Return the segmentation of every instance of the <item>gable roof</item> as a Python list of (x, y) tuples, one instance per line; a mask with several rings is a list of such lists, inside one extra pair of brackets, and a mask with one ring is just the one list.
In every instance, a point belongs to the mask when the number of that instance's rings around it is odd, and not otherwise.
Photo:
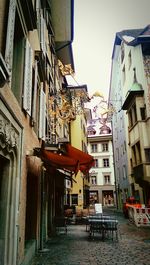
[[(116, 35), (114, 43), (113, 51), (112, 56), (112, 58), (114, 58), (115, 46), (117, 45), (121, 45), (122, 41), (128, 45), (133, 46), (135, 46), (141, 43), (149, 41), (150, 43), (150, 24), (143, 29), (134, 29), (124, 30), (120, 32), (117, 32)], [(127, 38), (126, 38), (126, 36), (129, 37), (131, 38)], [(128, 39), (128, 41), (126, 40)]]

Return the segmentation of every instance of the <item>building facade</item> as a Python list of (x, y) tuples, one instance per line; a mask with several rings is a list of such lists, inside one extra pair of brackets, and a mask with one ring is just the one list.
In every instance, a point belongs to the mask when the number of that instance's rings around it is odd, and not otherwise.
[[(150, 66), (149, 61), (149, 40), (150, 42), (149, 25), (143, 29), (128, 30), (117, 33), (114, 45), (112, 60), (112, 69), (110, 90), (109, 101), (115, 108), (112, 118), (113, 130), (113, 140), (115, 152), (115, 170), (117, 178), (118, 191), (118, 195), (120, 203), (120, 207), (122, 207), (122, 202), (129, 196), (133, 196), (142, 203), (148, 204), (150, 194), (149, 183), (149, 165), (150, 161), (149, 152), (149, 148), (150, 144), (148, 135), (149, 131), (149, 69)], [(114, 102), (118, 103), (115, 106)], [(123, 168), (125, 169), (123, 174)]]
[(90, 154), (94, 157), (95, 165), (89, 170), (90, 182), (90, 186), (89, 199), (91, 206), (95, 203), (100, 203), (104, 206), (113, 206), (116, 204), (115, 183), (114, 169), (113, 160), (113, 150), (112, 139), (111, 124), (104, 120), (100, 118), (96, 118), (88, 121), (87, 134), (88, 132), (88, 150)]
[[(63, 138), (69, 139), (69, 125), (68, 121), (62, 122), (66, 113), (62, 112), (63, 104), (64, 90), (67, 86), (64, 70), (64, 66), (69, 64), (73, 70), (74, 67), (71, 44), (73, 39), (73, 1), (65, 1), (65, 5), (57, 1), (35, 1), (27, 0), (25, 1), (5, 0), (0, 2), (0, 115), (0, 220), (1, 225), (0, 232), (0, 264), (7, 265), (29, 264), (31, 258), (37, 249), (43, 249), (43, 244), (53, 232), (54, 226), (54, 216), (59, 215), (63, 212), (64, 189), (66, 174), (58, 170), (63, 168), (58, 153), (62, 145), (61, 140)], [(67, 160), (67, 166), (72, 165), (69, 178), (74, 170), (77, 161)], [(59, 15), (60, 20), (56, 19)]]
[(73, 100), (73, 104), (76, 115), (76, 119), (73, 120), (70, 124), (71, 145), (81, 151), (83, 152), (79, 153), (78, 152), (78, 157), (79, 161), (81, 158), (83, 164), (79, 172), (73, 177), (72, 182), (68, 191), (68, 206), (76, 207), (75, 208), (76, 210), (85, 208), (89, 206), (89, 173), (88, 169), (91, 167), (93, 159), (94, 158), (89, 155), (88, 156), (87, 143), (87, 134), (86, 130), (87, 122), (86, 115), (84, 107), (84, 104), (89, 101), (88, 93), (86, 84), (81, 86), (71, 87), (70, 90), (73, 96), (72, 95)]

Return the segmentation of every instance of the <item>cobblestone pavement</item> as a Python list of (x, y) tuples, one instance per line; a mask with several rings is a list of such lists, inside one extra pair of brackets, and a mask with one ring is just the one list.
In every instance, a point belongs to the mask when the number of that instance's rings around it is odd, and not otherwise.
[[(119, 241), (108, 239), (102, 240), (98, 234), (94, 236), (94, 238), (89, 238), (89, 234), (86, 230), (84, 225), (72, 225), (68, 226), (68, 231), (66, 236), (62, 231), (56, 236), (49, 239), (47, 243), (43, 252), (37, 254), (32, 261), (30, 265), (111, 265), (150, 265), (150, 228), (138, 228), (133, 224), (132, 224), (119, 213), (114, 212), (119, 222)], [(114, 215), (113, 210), (110, 214)]]

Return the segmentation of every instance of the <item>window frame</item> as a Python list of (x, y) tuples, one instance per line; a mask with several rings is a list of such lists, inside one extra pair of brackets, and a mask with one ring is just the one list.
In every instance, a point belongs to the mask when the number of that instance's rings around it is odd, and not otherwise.
[[(71, 194), (71, 204), (74, 205), (78, 205), (78, 194), (77, 193), (75, 194)], [(75, 199), (76, 202), (74, 202)]]
[(109, 151), (109, 147), (107, 142), (103, 143), (102, 144), (102, 152), (108, 152)]
[(97, 185), (97, 176), (95, 175), (93, 175), (89, 178), (91, 179), (90, 183), (91, 181), (91, 185)]
[[(111, 179), (109, 174), (106, 175), (105, 173), (104, 178), (104, 185), (110, 185), (111, 183)], [(107, 182), (106, 180), (107, 178)]]
[(98, 145), (94, 143), (92, 143), (91, 146), (91, 152), (93, 153), (97, 153), (98, 151)]
[(110, 165), (109, 158), (103, 158), (103, 166), (104, 168), (109, 167), (110, 167)]

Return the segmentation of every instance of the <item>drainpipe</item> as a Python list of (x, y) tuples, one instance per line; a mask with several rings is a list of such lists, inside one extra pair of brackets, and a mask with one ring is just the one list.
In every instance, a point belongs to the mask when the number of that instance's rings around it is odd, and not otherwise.
[(118, 211), (118, 193), (117, 184), (116, 173), (115, 160), (114, 153), (115, 153), (113, 141), (113, 128), (112, 119), (111, 121), (112, 135), (112, 141), (113, 153), (113, 157), (114, 171), (115, 185), (116, 200), (116, 207)]
[(40, 216), (40, 251), (43, 250), (43, 206), (44, 200), (43, 196), (44, 190), (44, 167), (42, 167), (42, 172), (40, 178), (40, 184), (41, 200), (41, 205), (40, 209), (41, 207)]

